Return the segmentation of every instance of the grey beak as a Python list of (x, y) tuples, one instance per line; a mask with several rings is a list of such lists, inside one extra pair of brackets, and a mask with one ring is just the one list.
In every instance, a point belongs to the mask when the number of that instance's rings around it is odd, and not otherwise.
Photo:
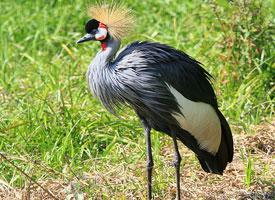
[(89, 33), (87, 34), (76, 42), (77, 44), (92, 40), (95, 40), (95, 36)]

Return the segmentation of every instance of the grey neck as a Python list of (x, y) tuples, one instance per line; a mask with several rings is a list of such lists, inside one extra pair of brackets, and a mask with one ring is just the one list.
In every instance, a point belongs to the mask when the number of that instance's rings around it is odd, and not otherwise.
[[(108, 67), (110, 63), (114, 57), (120, 46), (120, 41), (116, 39), (112, 38), (111, 38), (106, 41), (106, 49), (103, 49), (97, 53), (97, 54), (90, 65), (90, 69), (88, 69), (92, 71), (99, 68), (101, 68)], [(91, 69), (92, 68), (94, 69)]]
[(109, 85), (112, 80), (111, 79), (111, 63), (114, 57), (120, 46), (120, 41), (115, 39), (110, 39), (107, 41), (106, 49), (99, 51), (89, 66), (89, 68), (87, 74), (87, 78), (89, 86), (93, 94), (103, 102), (108, 102), (102, 92), (103, 91), (109, 90), (110, 91), (106, 93), (113, 92), (108, 89), (109, 88), (108, 83)]

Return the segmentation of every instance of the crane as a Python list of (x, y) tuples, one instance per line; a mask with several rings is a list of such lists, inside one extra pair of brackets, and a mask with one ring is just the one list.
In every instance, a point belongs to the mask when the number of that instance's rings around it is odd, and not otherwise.
[(130, 44), (117, 53), (120, 47), (121, 39), (130, 31), (134, 24), (133, 16), (130, 10), (120, 5), (110, 5), (102, 3), (90, 7), (88, 11), (91, 18), (85, 25), (86, 35), (76, 42), (80, 43), (91, 41), (100, 41), (101, 49), (94, 58), (88, 68), (87, 77), (89, 87), (94, 96), (99, 99), (107, 110), (115, 114), (117, 109), (124, 105), (130, 106), (138, 116), (144, 128), (146, 142), (147, 164), (147, 199), (152, 199), (152, 179), (153, 159), (151, 147), (151, 130), (153, 129), (169, 135), (173, 139), (174, 153), (174, 164), (176, 172), (176, 198), (180, 200), (180, 170), (181, 156), (178, 149), (178, 140), (194, 152), (202, 168), (206, 172), (222, 175), (227, 165), (233, 158), (233, 142), (231, 130), (225, 118), (218, 108), (217, 99), (211, 84), (211, 75), (203, 68), (202, 64), (181, 51), (167, 45), (154, 42), (142, 41), (137, 41)]

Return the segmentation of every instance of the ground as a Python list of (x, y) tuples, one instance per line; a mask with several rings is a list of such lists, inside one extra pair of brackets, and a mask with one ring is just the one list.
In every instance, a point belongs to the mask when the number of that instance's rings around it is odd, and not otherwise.
[[(252, 136), (244, 134), (239, 134), (234, 136), (235, 146), (235, 153), (233, 162), (229, 164), (223, 176), (208, 174), (202, 171), (200, 167), (188, 161), (188, 157), (193, 154), (182, 146), (183, 163), (181, 170), (181, 194), (184, 199), (204, 199), (208, 200), (221, 199), (242, 199), (265, 200), (274, 199), (275, 195), (274, 185), (275, 181), (273, 175), (275, 171), (275, 122), (261, 125), (253, 127), (258, 133)], [(140, 177), (136, 172), (136, 168), (143, 168), (144, 177), (145, 173), (144, 161), (140, 161), (140, 163), (136, 163), (129, 166), (119, 165), (114, 168), (110, 165), (105, 173), (92, 170), (80, 178), (76, 176), (69, 182), (65, 182), (61, 180), (44, 180), (39, 182), (44, 189), (50, 192), (58, 199), (106, 199), (98, 193), (93, 196), (87, 195), (81, 188), (88, 186), (92, 181), (99, 185), (104, 185), (127, 184), (129, 182), (143, 185), (143, 189), (146, 184), (146, 178), (140, 179)], [(22, 189), (12, 187), (7, 183), (2, 180), (0, 183), (0, 199), (6, 200), (19, 199), (53, 199), (43, 189), (34, 183), (30, 184)], [(146, 190), (142, 191), (136, 191), (132, 194), (130, 190), (123, 194), (116, 193), (114, 196), (107, 199), (145, 199)], [(167, 167), (173, 168), (169, 163), (173, 155), (171, 143), (162, 148), (161, 154), (165, 160)], [(176, 190), (175, 185), (172, 181), (165, 190), (165, 199), (174, 199)], [(246, 162), (243, 160), (243, 154), (250, 154), (249, 158), (253, 160), (251, 172), (244, 166)], [(155, 199), (164, 199), (163, 197), (155, 196)], [(246, 180), (250, 175), (251, 181)], [(6, 162), (2, 158), (1, 162)]]

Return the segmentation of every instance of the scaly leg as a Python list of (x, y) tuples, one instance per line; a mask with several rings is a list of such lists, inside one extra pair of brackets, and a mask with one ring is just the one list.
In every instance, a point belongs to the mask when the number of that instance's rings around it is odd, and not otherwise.
[(148, 188), (147, 199), (150, 200), (152, 199), (152, 175), (153, 163), (153, 159), (151, 145), (151, 128), (145, 120), (142, 120), (142, 122), (144, 126), (146, 141), (147, 160), (147, 186)]
[(174, 146), (175, 155), (174, 160), (174, 164), (176, 171), (176, 178), (177, 190), (176, 194), (177, 198), (175, 199), (179, 200), (181, 199), (180, 194), (180, 170), (181, 156), (178, 149), (178, 146), (175, 134), (173, 132), (172, 135)]

